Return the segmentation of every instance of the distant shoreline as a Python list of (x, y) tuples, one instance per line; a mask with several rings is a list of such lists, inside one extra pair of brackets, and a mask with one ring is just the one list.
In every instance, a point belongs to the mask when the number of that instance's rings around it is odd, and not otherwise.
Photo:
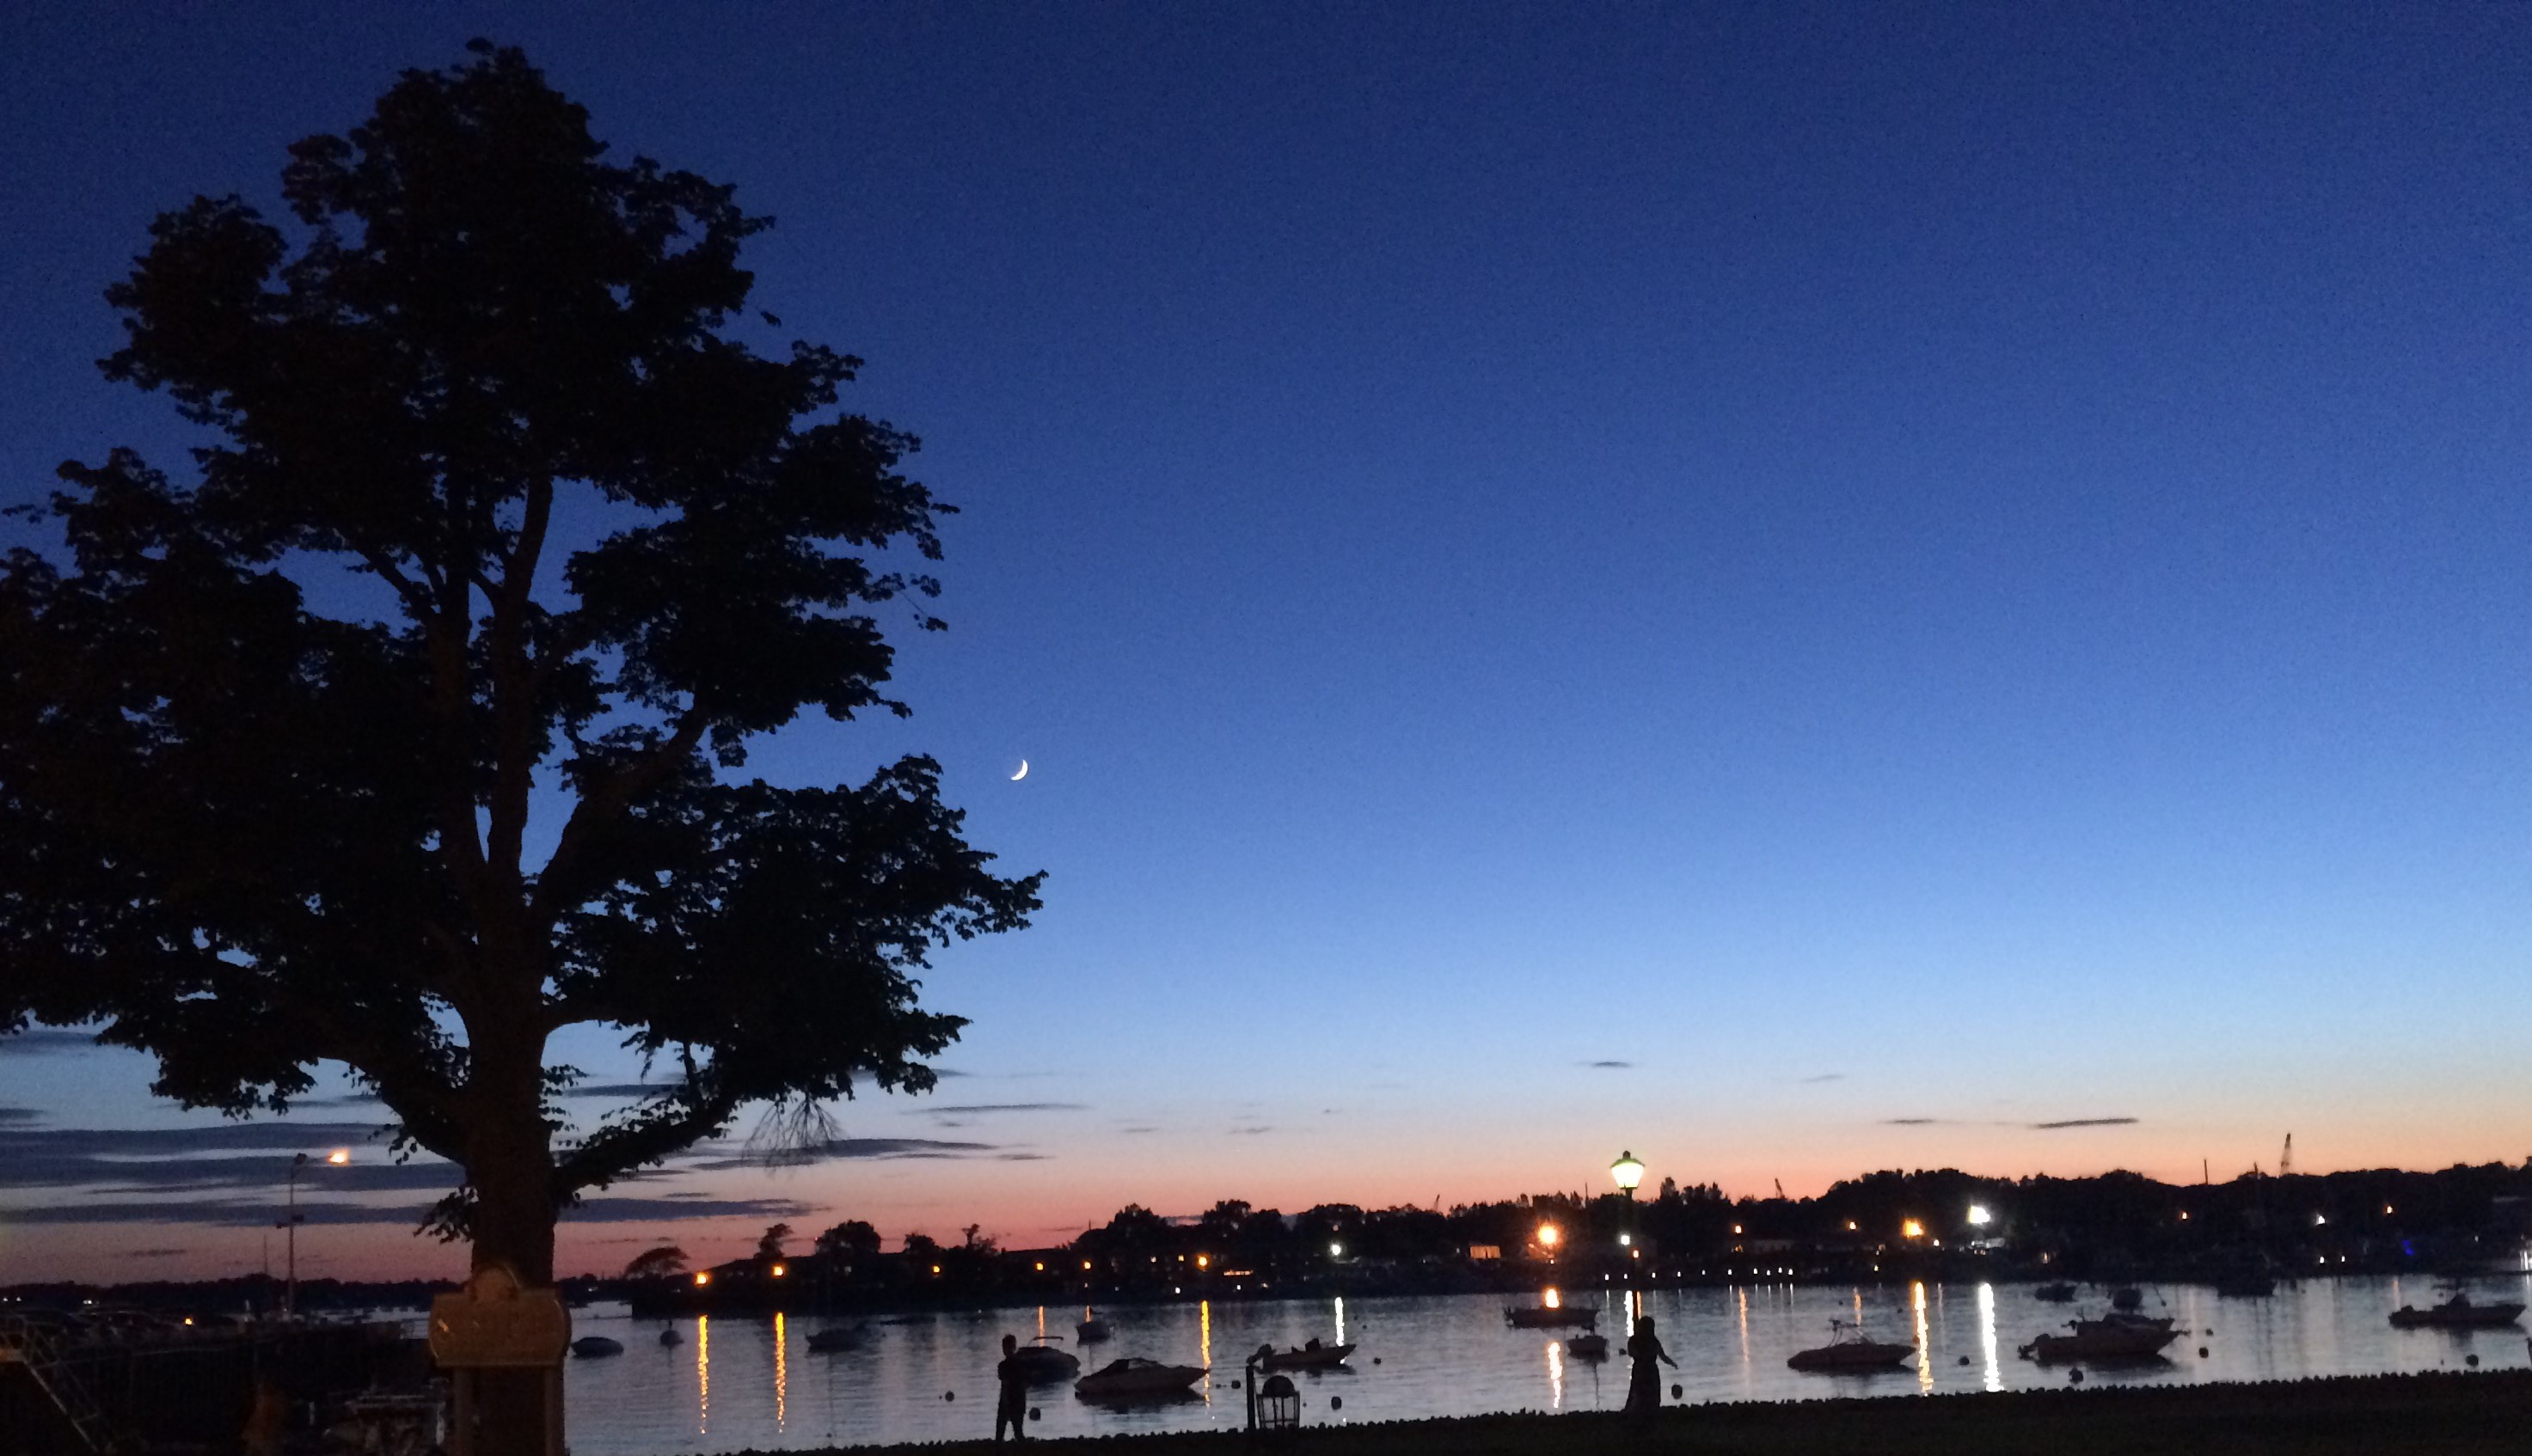
[[(1329, 1456), (1597, 1456), (1611, 1451), (1695, 1453), (1703, 1456), (2398, 1456), (2523, 1452), (2532, 1426), (2532, 1371), (2333, 1377), (2294, 1381), (2178, 1386), (2100, 1386), (2019, 1392), (1671, 1406), (1642, 1427), (1606, 1413), (1521, 1414), (1307, 1428), (1279, 1448)], [(1239, 1430), (1054, 1439), (1065, 1451), (1095, 1444), (1148, 1456), (1249, 1450)], [(995, 1447), (982, 1440), (826, 1448), (858, 1456), (979, 1456)], [(734, 1456), (826, 1456), (818, 1451)]]

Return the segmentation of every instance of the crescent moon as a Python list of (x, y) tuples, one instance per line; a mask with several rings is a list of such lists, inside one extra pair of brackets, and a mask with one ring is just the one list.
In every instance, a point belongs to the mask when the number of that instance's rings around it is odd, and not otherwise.
[(1027, 775), (1029, 768), (1027, 760), (1023, 759), (1020, 763), (1017, 771), (1009, 776), (1010, 780), (1015, 782), (1024, 779)]

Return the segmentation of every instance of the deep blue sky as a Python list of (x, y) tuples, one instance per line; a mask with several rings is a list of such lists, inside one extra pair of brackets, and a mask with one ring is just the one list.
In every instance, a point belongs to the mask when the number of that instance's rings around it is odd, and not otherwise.
[[(945, 636), (905, 644), (910, 724), (802, 725), (755, 758), (770, 777), (833, 783), (910, 748), (941, 756), (980, 842), (1052, 876), (1037, 928), (944, 958), (929, 998), (977, 1020), (935, 1105), (855, 1104), (847, 1132), (982, 1145), (952, 1158), (866, 1160), (692, 1186), (945, 1235), (970, 1220), (1032, 1244), (1125, 1203), (1445, 1201), (1585, 1183), (1627, 1145), (1664, 1177), (1804, 1191), (1871, 1166), (2236, 1172), (2293, 1129), (2308, 1166), (2515, 1158), (2532, 1149), (2520, 1080), (2532, 942), (2532, 17), (2511, 6), (58, 7), (12, 4), (1, 48), (0, 495), (31, 497), (59, 460), (132, 441), (179, 463), (168, 403), (97, 379), (115, 325), (101, 299), (161, 210), (203, 191), (271, 200), (286, 142), (354, 124), (400, 66), (453, 64), (474, 33), (523, 44), (614, 144), (728, 181), (780, 226), (754, 249), (762, 307), (870, 362), (853, 403), (925, 436), (917, 473), (952, 502)], [(132, 1059), (0, 1053), (0, 1098), (51, 1128), (159, 1125)], [(51, 1238), (0, 1229), (1, 1274)], [(197, 1230), (186, 1260), (248, 1257)]]

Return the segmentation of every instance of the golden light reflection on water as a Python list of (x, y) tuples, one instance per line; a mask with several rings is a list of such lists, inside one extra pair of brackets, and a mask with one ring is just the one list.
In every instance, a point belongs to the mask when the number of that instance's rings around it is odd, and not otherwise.
[(709, 1316), (698, 1316), (696, 1340), (698, 1388), (698, 1435), (708, 1434), (710, 1408), (709, 1357)]
[(2000, 1372), (1996, 1328), (1996, 1311), (1994, 1290), (1991, 1284), (1982, 1282), (1978, 1287), (1980, 1337), (1984, 1368), (1984, 1388), (1989, 1392), (2000, 1392), (2003, 1388)]
[(1551, 1397), (1551, 1409), (1561, 1409), (1565, 1384), (1564, 1352), (1562, 1341), (1550, 1339), (1545, 1346)]
[(787, 1417), (787, 1346), (785, 1316), (778, 1311), (774, 1317), (774, 1345), (775, 1410), (777, 1431), (785, 1428)]
[(1747, 1376), (1751, 1362), (1748, 1295), (1746, 1287), (1735, 1287), (1742, 1366)]
[[(1214, 1363), (1211, 1354), (1210, 1309), (1209, 1301), (1199, 1301), (1200, 1364), (1209, 1371)], [(1204, 1401), (1209, 1405), (1211, 1401), (1212, 1380), (1200, 1381)]]
[(1933, 1356), (1930, 1348), (1926, 1286), (1923, 1281), (1912, 1281), (1911, 1292), (1915, 1342), (1918, 1352), (1918, 1380), (1922, 1392), (1930, 1394), (1933, 1387)]
[(1346, 1325), (1345, 1303), (1343, 1296), (1334, 1299), (1335, 1343), (1342, 1344), (1346, 1342)]

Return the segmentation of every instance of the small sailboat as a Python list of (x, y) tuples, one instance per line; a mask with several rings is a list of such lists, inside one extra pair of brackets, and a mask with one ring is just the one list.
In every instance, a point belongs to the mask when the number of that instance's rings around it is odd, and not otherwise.
[(1913, 1345), (1876, 1342), (1866, 1337), (1860, 1325), (1841, 1320), (1831, 1320), (1832, 1339), (1828, 1344), (1795, 1353), (1786, 1363), (1792, 1370), (1812, 1372), (1865, 1372), (1896, 1369), (1917, 1352)]
[(1085, 1317), (1076, 1325), (1076, 1335), (1079, 1343), (1086, 1345), (1107, 1340), (1111, 1335), (1111, 1328), (1105, 1320), (1096, 1315), (1095, 1310), (1085, 1309)]

